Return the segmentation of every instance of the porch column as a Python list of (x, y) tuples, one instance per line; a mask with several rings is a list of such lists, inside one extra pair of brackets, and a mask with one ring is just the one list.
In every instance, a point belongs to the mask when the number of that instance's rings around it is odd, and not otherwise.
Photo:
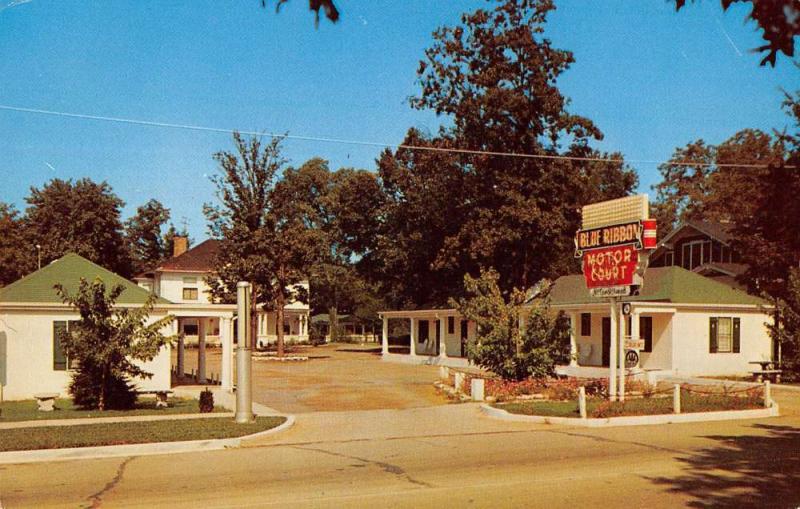
[(382, 318), (382, 355), (386, 355), (389, 353), (388, 328), (388, 319), (385, 315)]
[(578, 312), (570, 312), (570, 366), (578, 366), (578, 350), (577, 346), (578, 324)]
[(619, 316), (618, 321), (619, 352), (618, 350), (619, 372), (619, 401), (625, 401), (625, 394), (626, 358), (625, 339), (626, 319), (621, 310), (622, 306), (621, 303), (618, 307)]
[[(631, 329), (630, 333), (632, 340), (640, 340), (640, 333), (639, 312), (632, 306), (631, 315)], [(641, 358), (640, 356), (637, 364), (637, 368), (641, 366)]]
[(197, 384), (206, 384), (206, 329), (205, 318), (198, 318), (198, 357)]
[(447, 323), (449, 318), (445, 316), (441, 316), (439, 319), (439, 339), (440, 337), (439, 346), (439, 359), (444, 360), (448, 359), (447, 352), (446, 344)]
[(610, 334), (609, 357), (609, 397), (611, 401), (616, 401), (617, 397), (617, 345), (618, 339), (617, 310), (617, 305), (616, 300), (612, 300), (609, 307), (610, 313)]
[(232, 330), (232, 319), (225, 316), (220, 319), (220, 337), (222, 349), (221, 370), (221, 389), (228, 391), (232, 390), (233, 384), (232, 367), (233, 353)]
[(178, 336), (177, 349), (177, 364), (176, 369), (179, 379), (183, 378), (185, 374), (185, 338), (180, 326), (181, 322), (180, 319), (176, 319), (177, 331)]
[(410, 321), (411, 330), (410, 333), (410, 357), (416, 357), (416, 353), (418, 330), (418, 320), (415, 318), (411, 318)]

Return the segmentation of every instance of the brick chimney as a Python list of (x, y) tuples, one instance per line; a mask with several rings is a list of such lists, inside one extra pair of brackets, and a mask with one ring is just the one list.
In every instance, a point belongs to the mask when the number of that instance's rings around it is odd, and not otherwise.
[(188, 238), (185, 236), (174, 235), (173, 240), (173, 257), (177, 257), (184, 253), (188, 250)]

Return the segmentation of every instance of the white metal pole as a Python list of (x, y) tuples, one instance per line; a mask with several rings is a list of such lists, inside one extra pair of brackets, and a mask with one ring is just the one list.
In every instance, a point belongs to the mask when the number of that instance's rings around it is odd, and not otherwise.
[(246, 282), (238, 282), (237, 287), (237, 335), (238, 339), (237, 346), (237, 374), (236, 407), (235, 419), (237, 423), (251, 423), (254, 419), (252, 408), (252, 394), (251, 361), (252, 351), (250, 337), (250, 312), (251, 284)]
[(625, 401), (625, 386), (626, 362), (625, 357), (626, 353), (625, 348), (625, 326), (626, 318), (622, 312), (622, 304), (617, 306), (618, 318), (618, 333), (619, 349), (618, 353), (619, 365), (619, 382), (618, 386), (619, 394), (619, 401)]
[(618, 333), (616, 303), (616, 299), (611, 299), (610, 306), (610, 334), (609, 357), (609, 399), (612, 401), (616, 401), (617, 397), (617, 375), (616, 371), (617, 357), (617, 339)]

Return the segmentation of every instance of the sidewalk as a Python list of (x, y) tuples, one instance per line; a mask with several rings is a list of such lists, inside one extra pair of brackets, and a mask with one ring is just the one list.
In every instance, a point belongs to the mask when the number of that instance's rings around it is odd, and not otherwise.
[(354, 411), (338, 412), (318, 412), (295, 414), (295, 425), (285, 433), (270, 437), (249, 439), (243, 443), (243, 447), (253, 446), (293, 444), (304, 443), (361, 441), (375, 439), (390, 439), (509, 432), (553, 428), (548, 425), (499, 421), (485, 416), (480, 412), (480, 403), (465, 403), (422, 408)]

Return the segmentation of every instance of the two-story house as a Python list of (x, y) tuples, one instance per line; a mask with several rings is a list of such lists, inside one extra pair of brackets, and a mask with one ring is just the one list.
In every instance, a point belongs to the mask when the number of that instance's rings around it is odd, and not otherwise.
[(745, 272), (747, 266), (741, 263), (739, 255), (731, 246), (732, 232), (732, 224), (728, 223), (708, 221), (688, 221), (679, 225), (661, 240), (656, 250), (651, 254), (649, 267), (663, 267), (678, 266), (738, 289), (744, 289), (736, 278)]
[[(174, 303), (214, 303), (207, 280), (214, 277), (213, 263), (220, 244), (217, 240), (209, 239), (188, 250), (188, 240), (184, 237), (175, 237), (173, 257), (165, 261), (154, 269), (141, 274), (134, 278), (138, 285)], [(287, 343), (308, 341), (309, 309), (308, 304), (295, 300), (288, 303), (284, 309), (284, 335)], [(179, 332), (183, 333), (188, 343), (196, 343), (202, 328), (208, 343), (219, 343), (219, 321), (212, 317), (181, 321)], [(276, 313), (260, 311), (257, 342), (262, 347), (277, 340), (277, 326)], [(308, 281), (300, 284), (308, 291)]]

